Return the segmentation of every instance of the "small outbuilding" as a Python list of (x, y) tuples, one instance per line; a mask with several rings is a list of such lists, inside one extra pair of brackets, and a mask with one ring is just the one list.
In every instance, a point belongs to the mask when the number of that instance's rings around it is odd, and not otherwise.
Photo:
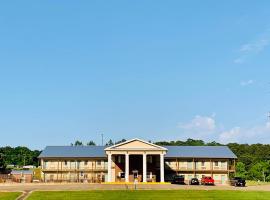
[(33, 171), (31, 170), (12, 170), (11, 173), (12, 180), (13, 182), (24, 183), (31, 183), (33, 179)]

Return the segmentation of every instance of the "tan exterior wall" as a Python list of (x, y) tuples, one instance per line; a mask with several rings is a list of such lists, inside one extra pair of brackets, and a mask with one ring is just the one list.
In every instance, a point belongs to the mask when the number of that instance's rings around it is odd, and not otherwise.
[(107, 163), (107, 159), (103, 158), (91, 159), (79, 159), (74, 160), (74, 159), (65, 158), (63, 159), (41, 159), (42, 169), (42, 181), (47, 182), (53, 181), (54, 182), (58, 181), (60, 182), (64, 181), (73, 182), (102, 182), (106, 181), (107, 171), (108, 167)]
[(173, 170), (181, 171), (196, 170), (212, 170), (223, 171), (228, 169), (228, 160), (224, 160), (222, 159), (220, 160), (216, 159), (212, 160), (206, 159), (194, 160), (194, 162), (193, 163), (193, 159), (185, 159), (187, 160), (179, 159), (166, 159), (165, 162), (165, 168), (169, 168)]
[[(67, 158), (65, 159), (53, 159), (41, 160), (42, 168), (42, 180), (45, 182), (53, 181), (55, 182), (59, 181), (72, 182), (103, 182), (107, 180), (108, 167), (107, 158), (91, 159), (81, 159), (73, 160)], [(222, 159), (215, 159), (211, 160), (207, 159), (195, 159), (193, 163), (193, 159), (188, 159), (177, 158), (173, 159), (165, 159), (165, 177), (166, 175), (166, 171), (171, 170), (175, 174), (184, 175), (187, 184), (191, 178), (196, 177), (200, 180), (204, 176), (212, 176), (214, 179), (216, 184), (226, 184), (229, 178), (228, 177), (229, 171), (227, 170), (229, 164), (228, 160)], [(115, 156), (112, 156), (112, 180), (116, 180), (119, 172), (123, 172), (119, 168), (115, 163)], [(124, 156), (123, 161), (124, 163)]]
[(234, 172), (233, 166), (230, 166), (229, 161), (228, 159), (190, 159), (177, 158), (173, 159), (166, 159), (165, 162), (165, 170), (170, 171), (173, 173), (180, 175), (184, 175), (185, 177), (185, 182), (188, 183), (190, 179), (195, 177), (199, 179), (199, 180), (204, 176), (210, 176), (215, 180), (215, 184), (227, 184), (229, 179), (229, 174)]

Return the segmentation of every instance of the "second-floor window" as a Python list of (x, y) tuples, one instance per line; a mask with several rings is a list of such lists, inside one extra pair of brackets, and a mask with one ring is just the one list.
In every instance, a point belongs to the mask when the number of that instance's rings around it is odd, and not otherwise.
[(205, 166), (205, 162), (203, 160), (201, 163), (202, 168), (203, 167)]
[(224, 161), (221, 162), (221, 167), (224, 168), (226, 168), (226, 162)]
[(218, 167), (219, 166), (218, 161), (213, 162), (215, 163), (215, 167)]
[(46, 170), (47, 167), (47, 163), (49, 162), (45, 161), (44, 162), (44, 167)]
[(88, 165), (88, 161), (84, 161), (84, 165)]
[(64, 164), (66, 167), (67, 165), (67, 161), (65, 159)]
[(102, 165), (101, 164), (101, 160), (98, 160), (97, 163), (98, 166)]

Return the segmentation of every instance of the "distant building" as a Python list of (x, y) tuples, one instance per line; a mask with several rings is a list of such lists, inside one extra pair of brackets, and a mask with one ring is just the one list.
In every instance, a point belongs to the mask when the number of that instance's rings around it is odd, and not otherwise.
[(235, 161), (237, 158), (233, 152), (226, 146), (160, 146), (138, 139), (134, 139), (109, 147), (103, 146), (47, 146), (39, 157), (41, 162), (42, 174), (42, 178), (44, 182), (60, 182), (64, 181), (69, 182), (132, 182), (136, 179), (140, 182), (159, 182), (170, 181), (175, 174), (184, 175), (186, 183), (193, 177), (201, 178), (204, 176), (212, 176), (217, 184), (226, 184), (231, 173), (235, 173)]
[(11, 173), (11, 177), (13, 182), (26, 183), (31, 183), (33, 179), (33, 171), (29, 170), (12, 170)]
[(31, 169), (34, 169), (36, 167), (32, 165), (26, 165), (28, 166), (23, 166), (23, 169), (29, 169), (27, 170)]

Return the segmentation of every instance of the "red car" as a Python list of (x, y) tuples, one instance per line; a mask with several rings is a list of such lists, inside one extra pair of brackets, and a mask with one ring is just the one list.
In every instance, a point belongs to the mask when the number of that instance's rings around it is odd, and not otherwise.
[(214, 179), (211, 177), (206, 177), (208, 176), (204, 177), (201, 179), (201, 185), (214, 185)]

